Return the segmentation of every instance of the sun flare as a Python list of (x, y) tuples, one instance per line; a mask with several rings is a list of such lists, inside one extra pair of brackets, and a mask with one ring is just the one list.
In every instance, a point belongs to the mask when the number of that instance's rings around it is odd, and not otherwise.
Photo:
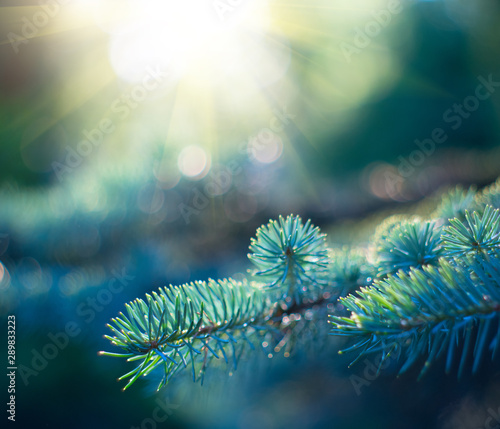
[(231, 2), (201, 2), (194, 0), (147, 0), (139, 2), (129, 0), (127, 10), (119, 17), (109, 14), (101, 2), (93, 4), (95, 22), (109, 34), (109, 56), (111, 64), (117, 76), (128, 82), (138, 82), (149, 67), (160, 67), (170, 72), (178, 78), (187, 74), (203, 79), (214, 81), (247, 67), (248, 58), (265, 55), (269, 47), (265, 37), (269, 29), (269, 10), (267, 0)]

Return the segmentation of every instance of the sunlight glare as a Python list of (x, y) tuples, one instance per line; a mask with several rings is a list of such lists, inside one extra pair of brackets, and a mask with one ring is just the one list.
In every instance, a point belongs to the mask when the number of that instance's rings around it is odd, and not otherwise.
[[(213, 70), (207, 70), (207, 64), (216, 69), (218, 76), (239, 68), (237, 63), (246, 60), (245, 55), (238, 55), (244, 48), (245, 39), (259, 38), (265, 33), (269, 23), (269, 14), (267, 0), (219, 2), (192, 0), (142, 0), (139, 7), (136, 1), (131, 1), (131, 9), (135, 15), (131, 22), (129, 14), (126, 20), (128, 31), (111, 33), (109, 53), (111, 63), (117, 75), (126, 81), (134, 83), (142, 79), (148, 68), (159, 68), (178, 78), (191, 69), (202, 75)], [(226, 4), (225, 8), (220, 9), (220, 4)]]

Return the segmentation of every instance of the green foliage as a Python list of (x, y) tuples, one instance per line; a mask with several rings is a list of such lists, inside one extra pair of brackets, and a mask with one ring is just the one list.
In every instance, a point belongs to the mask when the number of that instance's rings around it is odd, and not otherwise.
[[(119, 379), (129, 378), (126, 389), (141, 376), (145, 376), (161, 366), (165, 373), (158, 390), (184, 368), (191, 368), (193, 380), (203, 380), (207, 368), (213, 360), (232, 361), (234, 368), (246, 349), (254, 349), (257, 342), (264, 344), (274, 352), (283, 350), (285, 356), (290, 355), (296, 345), (321, 331), (316, 325), (319, 313), (326, 328), (326, 308), (336, 297), (334, 289), (325, 287), (328, 250), (325, 243), (325, 236), (309, 221), (303, 224), (299, 216), (289, 216), (269, 223), (258, 229), (256, 238), (251, 241), (249, 259), (260, 268), (252, 272), (254, 278), (264, 280), (260, 282), (250, 280), (236, 281), (231, 279), (215, 281), (197, 281), (186, 285), (165, 287), (146, 296), (146, 301), (138, 299), (126, 305), (126, 315), (122, 313), (108, 325), (114, 336), (105, 336), (113, 345), (122, 349), (124, 353), (101, 352), (102, 356), (125, 357), (129, 361), (140, 362), (134, 369)], [(278, 297), (272, 294), (275, 290), (279, 291)]]
[(460, 353), (460, 375), (464, 369), (468, 354), (471, 349), (474, 356), (473, 371), (477, 370), (483, 354), (490, 348), (496, 356), (500, 335), (498, 312), (500, 308), (500, 253), (486, 262), (480, 259), (477, 255), (468, 257), (465, 269), (462, 264), (452, 264), (442, 258), (437, 267), (427, 266), (422, 269), (412, 269), (409, 274), (401, 272), (360, 291), (357, 296), (351, 295), (341, 301), (352, 312), (350, 317), (331, 316), (333, 334), (354, 337), (357, 341), (351, 349), (358, 349), (363, 354), (373, 351), (382, 351), (385, 358), (391, 354), (405, 358), (400, 372), (404, 372), (422, 356), (426, 356), (422, 374), (428, 369), (431, 364), (443, 355), (447, 356), (445, 371), (449, 372), (454, 362), (454, 354)]
[(393, 274), (401, 270), (407, 272), (413, 267), (419, 268), (426, 265), (435, 265), (441, 255), (440, 232), (436, 226), (435, 222), (423, 221), (419, 219), (415, 219), (410, 221), (405, 220), (391, 226), (385, 233), (381, 233), (377, 241), (377, 258), (378, 272), (379, 276), (385, 276), (389, 274)]
[(445, 249), (448, 255), (457, 255), (471, 253), (488, 253), (493, 252), (500, 247), (500, 218), (499, 209), (495, 210), (490, 206), (487, 205), (482, 216), (475, 211), (472, 215), (465, 211), (465, 222), (455, 218), (449, 220), (451, 226), (447, 227), (442, 237)]
[(325, 242), (325, 235), (320, 233), (318, 228), (313, 226), (309, 220), (304, 224), (299, 216), (290, 215), (285, 220), (281, 215), (277, 221), (271, 221), (257, 230), (256, 239), (252, 238), (250, 248), (251, 252), (248, 256), (257, 268), (251, 273), (271, 288), (276, 287), (279, 291), (279, 298), (288, 297), (292, 298), (294, 302), (298, 303), (302, 302), (304, 294), (310, 294), (314, 289), (323, 283), (321, 274), (326, 272), (328, 261), (328, 252)]
[[(266, 354), (281, 353), (287, 356), (300, 347), (309, 351), (323, 343), (327, 333), (351, 339), (354, 343), (344, 351), (358, 351), (356, 359), (370, 352), (382, 352), (382, 361), (392, 354), (401, 360), (400, 373), (421, 361), (423, 375), (436, 360), (446, 358), (445, 368), (448, 373), (458, 364), (458, 374), (463, 374), (472, 356), (472, 371), (477, 371), (485, 355), (497, 356), (500, 340), (500, 212), (483, 202), (496, 200), (499, 186), (479, 192), (458, 188), (444, 196), (441, 204), (430, 219), (394, 216), (384, 221), (365, 247), (328, 249), (324, 235), (308, 221), (304, 224), (298, 216), (280, 217), (259, 228), (250, 245), (249, 259), (255, 265), (247, 280), (198, 281), (187, 285), (167, 287), (126, 305), (126, 314), (120, 313), (109, 326), (114, 336), (106, 336), (122, 353), (101, 352), (105, 355), (124, 357), (139, 364), (120, 379), (129, 378), (128, 387), (141, 376), (161, 367), (164, 374), (159, 389), (183, 369), (189, 367), (194, 380), (203, 380), (207, 367), (221, 361), (235, 365), (246, 351), (262, 348)], [(453, 219), (442, 218), (452, 213)]]
[(445, 193), (442, 197), (441, 203), (432, 215), (432, 218), (436, 218), (441, 220), (446, 223), (449, 219), (458, 218), (463, 220), (465, 217), (465, 211), (473, 211), (478, 208), (477, 197), (477, 192), (475, 187), (472, 187), (467, 190), (460, 186)]
[[(165, 376), (158, 388), (162, 387), (174, 374), (191, 363), (193, 380), (203, 376), (211, 358), (218, 358), (222, 355), (227, 362), (229, 354), (236, 367), (237, 357), (235, 336), (244, 331), (254, 334), (271, 306), (263, 292), (246, 281), (238, 282), (231, 279), (215, 281), (210, 279), (208, 282), (198, 281), (181, 286), (160, 288), (158, 292), (146, 295), (147, 302), (139, 298), (126, 305), (127, 316), (122, 313), (111, 321), (116, 325), (107, 325), (116, 336), (106, 336), (112, 344), (123, 349), (124, 354), (101, 352), (102, 355), (126, 357), (128, 361), (139, 361), (140, 363), (135, 369), (119, 378), (131, 378), (125, 388), (129, 387), (141, 375), (146, 375), (159, 366), (164, 365)], [(248, 341), (247, 335), (241, 337)]]
[[(486, 350), (491, 349), (495, 357), (500, 334), (498, 312), (500, 308), (500, 212), (487, 205), (481, 213), (463, 210), (463, 221), (457, 218), (449, 219), (449, 225), (443, 229), (441, 237), (435, 223), (425, 222), (429, 229), (414, 227), (409, 229), (407, 222), (402, 229), (394, 225), (383, 238), (384, 258), (380, 258), (379, 272), (390, 274), (386, 279), (376, 281), (372, 287), (362, 289), (356, 294), (340, 300), (351, 313), (350, 317), (331, 315), (332, 334), (356, 338), (356, 343), (348, 350), (359, 350), (358, 357), (373, 351), (381, 351), (384, 359), (392, 353), (404, 359), (401, 369), (402, 373), (422, 357), (426, 357), (422, 375), (434, 361), (446, 354), (446, 371), (449, 372), (454, 362), (454, 355), (460, 353), (459, 374), (463, 373), (469, 352), (473, 354), (473, 371), (477, 370)], [(411, 256), (424, 254), (423, 249), (433, 264), (413, 264)], [(396, 258), (390, 260), (392, 247), (406, 263), (395, 264)], [(387, 260), (391, 261), (389, 265), (400, 269), (391, 271), (387, 269)], [(412, 243), (413, 247), (407, 245), (403, 252), (399, 250), (406, 243)], [(417, 243), (422, 251), (417, 253)], [(425, 247), (424, 242), (434, 243)]]
[(364, 249), (343, 247), (342, 249), (331, 249), (329, 256), (330, 261), (329, 265), (328, 280), (332, 286), (338, 291), (340, 296), (353, 292), (361, 287), (370, 285), (375, 275), (375, 268), (367, 259), (367, 253)]

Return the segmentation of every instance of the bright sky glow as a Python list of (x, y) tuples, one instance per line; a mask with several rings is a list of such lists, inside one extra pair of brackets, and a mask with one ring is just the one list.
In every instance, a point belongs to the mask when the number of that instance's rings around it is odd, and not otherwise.
[(205, 78), (207, 74), (218, 78), (229, 73), (245, 69), (257, 62), (262, 64), (267, 74), (272, 74), (270, 81), (275, 81), (289, 67), (289, 48), (285, 43), (283, 51), (277, 53), (263, 37), (268, 29), (269, 21), (267, 0), (248, 1), (146, 0), (139, 1), (129, 0), (121, 17), (110, 17), (103, 6), (98, 7), (96, 20), (104, 30), (110, 33), (109, 55), (112, 66), (119, 77), (128, 82), (137, 82), (143, 77), (149, 67), (159, 67), (177, 77), (193, 71)]

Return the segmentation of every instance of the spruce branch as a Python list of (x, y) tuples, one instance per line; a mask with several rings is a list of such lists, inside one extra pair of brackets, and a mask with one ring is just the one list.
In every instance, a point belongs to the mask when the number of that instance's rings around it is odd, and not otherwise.
[(445, 228), (442, 238), (447, 255), (464, 255), (471, 252), (487, 254), (497, 249), (500, 245), (500, 215), (498, 209), (494, 210), (492, 206), (487, 206), (481, 215), (476, 212), (471, 214), (465, 210), (465, 222), (458, 219), (449, 219), (451, 225)]
[[(104, 355), (122, 357), (137, 364), (134, 369), (119, 379), (129, 379), (125, 388), (157, 368), (163, 368), (164, 375), (158, 389), (185, 368), (189, 368), (193, 379), (203, 381), (208, 366), (217, 361), (236, 364), (245, 351), (259, 344), (268, 356), (282, 351), (286, 357), (300, 347), (306, 351), (323, 344), (328, 332), (353, 339), (355, 344), (343, 351), (358, 351), (358, 358), (370, 352), (382, 352), (381, 364), (392, 354), (402, 360), (401, 373), (425, 358), (421, 375), (437, 360), (446, 355), (445, 371), (449, 372), (459, 359), (459, 376), (466, 369), (469, 354), (473, 356), (472, 372), (476, 372), (488, 349), (495, 359), (500, 345), (500, 210), (480, 204), (484, 195), (458, 188), (445, 196), (435, 215), (444, 216), (433, 220), (392, 216), (379, 226), (375, 235), (375, 254), (371, 256), (365, 248), (328, 249), (325, 235), (308, 220), (304, 224), (299, 216), (280, 217), (260, 227), (251, 240), (249, 258), (255, 267), (250, 273), (250, 280), (236, 281), (232, 279), (200, 281), (160, 289), (126, 305), (126, 314), (121, 313), (108, 325), (113, 334), (105, 336), (113, 345), (122, 349), (122, 353), (100, 352)], [(337, 297), (350, 293), (337, 302)], [(478, 209), (470, 215), (469, 208)]]
[(99, 353), (106, 356), (125, 357), (129, 361), (140, 361), (136, 368), (118, 379), (130, 378), (125, 389), (134, 383), (141, 375), (145, 376), (159, 366), (164, 366), (165, 375), (157, 389), (159, 389), (170, 380), (172, 376), (189, 365), (192, 372), (193, 380), (200, 378), (202, 382), (205, 371), (211, 359), (223, 357), (227, 363), (229, 355), (236, 367), (238, 355), (235, 347), (236, 343), (250, 343), (248, 337), (257, 331), (266, 328), (261, 327), (270, 311), (270, 304), (265, 294), (258, 288), (246, 281), (240, 282), (230, 279), (215, 281), (198, 281), (183, 285), (160, 288), (158, 292), (146, 295), (146, 301), (139, 298), (126, 305), (126, 315), (122, 313), (112, 320), (113, 324), (107, 324), (114, 336), (104, 336), (123, 350), (123, 354), (104, 352)]
[(355, 350), (359, 352), (358, 358), (369, 352), (382, 351), (384, 359), (392, 353), (404, 360), (400, 372), (404, 372), (420, 358), (427, 356), (421, 374), (425, 373), (432, 363), (446, 354), (446, 372), (450, 372), (454, 361), (454, 355), (460, 353), (459, 376), (464, 371), (468, 354), (472, 349), (473, 357), (473, 372), (477, 371), (483, 355), (488, 349), (492, 351), (492, 358), (496, 357), (500, 338), (499, 314), (500, 310), (500, 254), (497, 249), (486, 261), (481, 255), (467, 255), (466, 264), (440, 259), (437, 267), (427, 265), (421, 269), (412, 269), (408, 274), (401, 271), (395, 275), (389, 275), (387, 279), (376, 282), (374, 286), (361, 289), (357, 296), (351, 295), (340, 300), (352, 312), (350, 317), (329, 316), (333, 325), (332, 334), (356, 338), (355, 344), (347, 350)]
[[(239, 282), (231, 279), (221, 280), (198, 281), (180, 286), (171, 286), (146, 295), (146, 300), (138, 299), (126, 305), (126, 315), (122, 313), (108, 325), (114, 336), (105, 336), (113, 345), (121, 348), (124, 353), (100, 352), (104, 356), (125, 357), (129, 361), (138, 361), (138, 365), (119, 379), (129, 378), (126, 389), (142, 375), (146, 376), (158, 367), (164, 367), (164, 376), (157, 389), (159, 389), (181, 370), (189, 367), (194, 381), (203, 381), (206, 369), (213, 360), (222, 359), (227, 363), (231, 360), (235, 367), (246, 347), (254, 349), (256, 343), (265, 344), (275, 352), (283, 350), (287, 357), (302, 340), (312, 342), (315, 333), (326, 339), (327, 306), (335, 300), (336, 296), (323, 288), (328, 258), (324, 235), (308, 221), (303, 225), (299, 216), (289, 216), (260, 227), (256, 239), (252, 240), (250, 259), (262, 268), (255, 273), (255, 277), (266, 279), (265, 283), (250, 282), (246, 280)], [(278, 300), (272, 298), (273, 288), (288, 285)], [(315, 323), (324, 327), (321, 331)]]
[(377, 254), (378, 274), (380, 278), (389, 274), (394, 274), (400, 270), (407, 272), (412, 268), (418, 268), (430, 264), (435, 265), (442, 253), (441, 245), (440, 232), (435, 222), (416, 219), (410, 220), (405, 220), (397, 224), (390, 226), (389, 230), (385, 233), (380, 233), (377, 242)]
[(292, 303), (299, 303), (317, 287), (322, 285), (322, 274), (326, 273), (328, 262), (328, 251), (325, 241), (325, 235), (320, 233), (319, 228), (313, 226), (309, 220), (304, 224), (299, 216), (289, 215), (285, 220), (281, 215), (277, 221), (272, 220), (267, 224), (262, 226), (257, 230), (256, 237), (251, 239), (249, 258), (257, 268), (250, 273), (264, 283), (269, 288), (278, 289), (278, 298), (289, 298)]
[(367, 286), (371, 284), (375, 275), (375, 267), (367, 261), (367, 257), (366, 250), (359, 248), (352, 248), (344, 247), (341, 249), (332, 249), (329, 254), (330, 264), (329, 262), (328, 277), (329, 282), (339, 296), (344, 296), (358, 289), (363, 286)]

